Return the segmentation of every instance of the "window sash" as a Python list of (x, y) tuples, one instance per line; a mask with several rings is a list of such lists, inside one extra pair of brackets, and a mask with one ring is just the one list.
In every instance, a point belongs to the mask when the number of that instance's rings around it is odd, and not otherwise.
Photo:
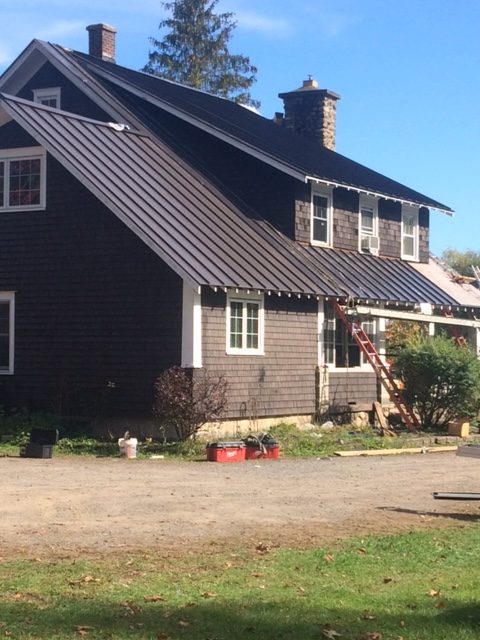
[(0, 293), (0, 374), (13, 374), (14, 352), (14, 293)]
[(31, 153), (32, 149), (26, 150), (14, 149), (10, 150), (1, 150), (0, 155), (5, 156), (0, 159), (0, 210), (41, 209), (45, 208), (45, 190), (46, 186), (45, 165), (45, 157), (43, 153)]
[(263, 308), (261, 300), (256, 300), (252, 301), (246, 300), (230, 299), (228, 303), (228, 320), (227, 353), (260, 353), (262, 349), (263, 315)]
[(369, 235), (373, 236), (375, 231), (374, 224), (374, 217), (375, 219), (374, 209), (371, 207), (361, 207), (361, 235)]
[[(336, 317), (332, 303), (324, 302), (324, 320), (323, 341), (324, 363), (339, 369), (360, 367), (368, 365), (368, 361), (363, 355), (353, 337), (344, 324), (343, 321)], [(362, 327), (372, 342), (376, 344), (376, 332), (377, 334), (376, 322), (373, 318), (362, 322)]]
[(311, 239), (313, 243), (329, 244), (331, 232), (330, 227), (331, 225), (332, 205), (331, 194), (321, 193), (313, 191), (312, 196), (311, 231)]
[(418, 259), (419, 233), (419, 228), (418, 211), (402, 211), (402, 236), (401, 240), (402, 244), (402, 258), (409, 258), (414, 260)]

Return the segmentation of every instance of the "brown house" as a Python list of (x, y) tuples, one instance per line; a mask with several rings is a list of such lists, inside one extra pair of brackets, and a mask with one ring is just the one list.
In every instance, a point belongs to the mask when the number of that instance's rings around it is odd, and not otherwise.
[(153, 380), (172, 364), (226, 375), (229, 386), (229, 417), (236, 425), (264, 418), (310, 419), (316, 412), (369, 409), (380, 396), (376, 374), (336, 313), (334, 303), (349, 304), (360, 314), (363, 327), (383, 358), (385, 322), (403, 316), (428, 322), (432, 328), (446, 322), (458, 326), (478, 345), (480, 297), (472, 290), (454, 283), (429, 254), (429, 212), (451, 213), (449, 207), (335, 153), (335, 110), (339, 96), (308, 79), (300, 89), (283, 94), (286, 114), (271, 121), (229, 101), (115, 65), (115, 29), (106, 25), (91, 25), (89, 55), (34, 40), (0, 78), (0, 404), (33, 407), (98, 418), (148, 418), (151, 413)]

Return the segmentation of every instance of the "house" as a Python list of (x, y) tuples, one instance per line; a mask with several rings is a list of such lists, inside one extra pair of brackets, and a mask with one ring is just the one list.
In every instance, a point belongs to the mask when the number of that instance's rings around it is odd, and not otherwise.
[(429, 215), (452, 214), (448, 207), (335, 152), (335, 118), (338, 95), (307, 79), (299, 89), (282, 94), (286, 111), (271, 121), (231, 102), (115, 64), (115, 28), (100, 24), (89, 26), (89, 55), (34, 39), (0, 78), (0, 403), (7, 406), (28, 406), (99, 419), (148, 420), (151, 414), (153, 383), (158, 374), (174, 364), (227, 377), (229, 393), (228, 418), (234, 427), (257, 425), (265, 418), (308, 420), (318, 411), (366, 411), (381, 396), (377, 376), (336, 313), (335, 302), (361, 310), (362, 325), (382, 357), (385, 353), (384, 327), (391, 318), (414, 318), (428, 323), (432, 331), (442, 323), (459, 328), (478, 349), (480, 297), (476, 291), (455, 283), (429, 253)]

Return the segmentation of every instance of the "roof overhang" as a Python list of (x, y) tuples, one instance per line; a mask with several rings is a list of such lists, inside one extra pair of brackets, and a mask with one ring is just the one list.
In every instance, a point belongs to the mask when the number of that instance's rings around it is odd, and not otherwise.
[(433, 206), (431, 203), (422, 203), (421, 201), (407, 200), (392, 196), (381, 192), (377, 192), (365, 189), (344, 183), (337, 182), (308, 175), (304, 177), (306, 183), (310, 182), (323, 185), (329, 187), (343, 188), (349, 191), (353, 191), (360, 194), (364, 194), (372, 197), (385, 199), (405, 204), (423, 207), (441, 212), (449, 216), (454, 216), (454, 211)]
[(376, 307), (359, 305), (347, 311), (348, 315), (368, 316), (428, 323), (433, 323), (452, 326), (462, 326), (480, 329), (480, 320), (461, 318), (448, 317), (423, 313), (416, 310), (408, 311), (396, 309), (387, 309)]

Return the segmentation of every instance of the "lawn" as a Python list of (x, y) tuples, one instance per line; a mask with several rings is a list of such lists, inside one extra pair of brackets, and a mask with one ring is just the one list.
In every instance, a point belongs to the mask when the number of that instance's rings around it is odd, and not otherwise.
[(471, 640), (480, 637), (480, 610), (478, 606), (480, 563), (479, 526), (472, 525), (453, 530), (351, 540), (325, 548), (303, 551), (271, 549), (261, 544), (231, 552), (221, 551), (198, 555), (187, 550), (175, 557), (140, 549), (103, 558), (3, 560), (0, 564), (0, 636), (22, 639), (52, 640), (81, 637), (89, 639), (210, 640), (302, 640), (328, 638), (360, 640)]

